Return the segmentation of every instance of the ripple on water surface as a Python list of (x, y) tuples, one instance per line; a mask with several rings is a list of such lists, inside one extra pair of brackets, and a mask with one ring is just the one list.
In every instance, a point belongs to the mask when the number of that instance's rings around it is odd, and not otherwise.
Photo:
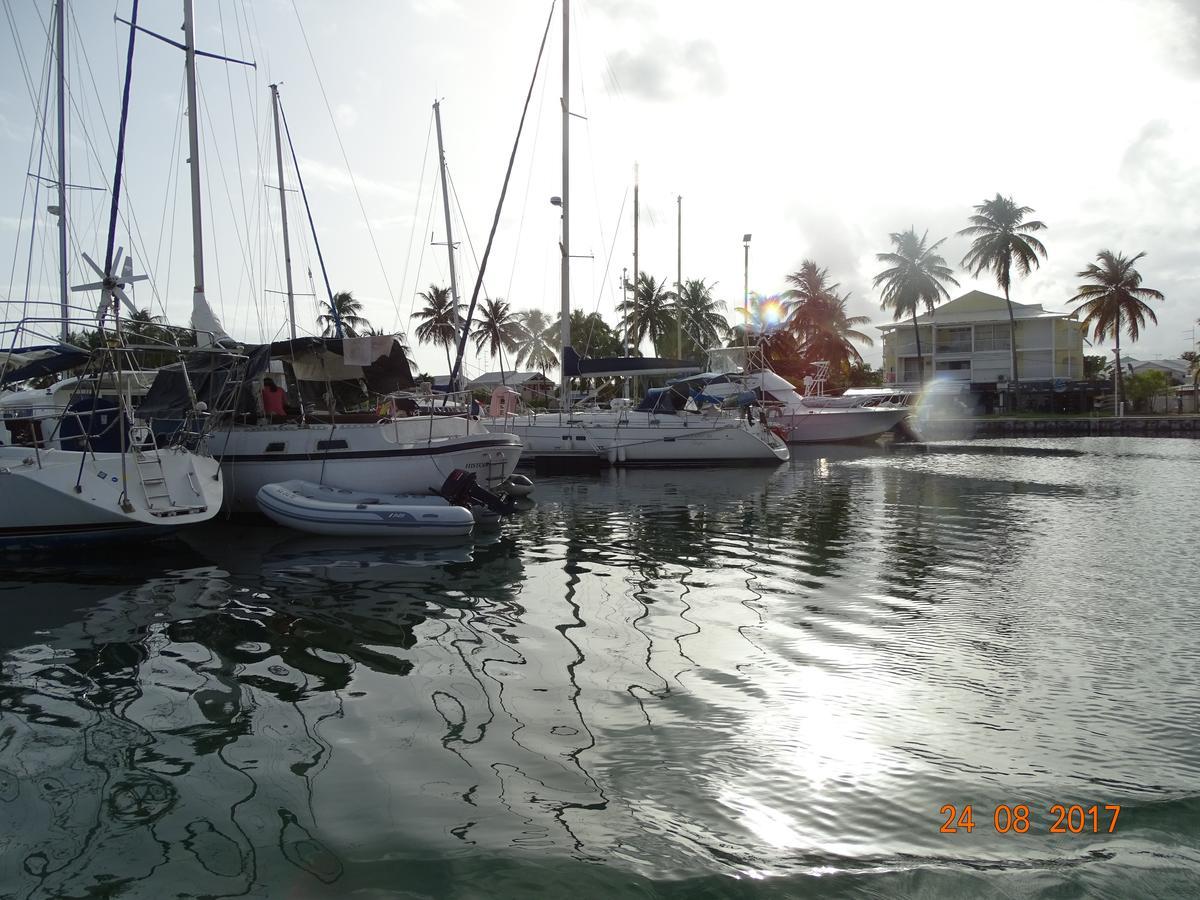
[[(1195, 621), (1200, 572), (1189, 525), (1200, 498), (1200, 453), (1193, 441), (1119, 439), (983, 442), (922, 452), (800, 447), (789, 465), (769, 470), (621, 473), (538, 480), (535, 507), (496, 533), (459, 546), (403, 547), (298, 536), (255, 524), (215, 524), (144, 553), (13, 560), (0, 587), (8, 625), (0, 636), (0, 894), (51, 897), (96, 892), (157, 898), (171, 892), (265, 896), (516, 896), (581, 894), (684, 896), (1186, 896), (1200, 877), (1200, 649)], [(1121, 805), (1117, 828), (1051, 834), (1053, 805)], [(1030, 807), (1029, 832), (997, 832), (1000, 805)], [(975, 829), (942, 833), (945, 805), (973, 808)]]

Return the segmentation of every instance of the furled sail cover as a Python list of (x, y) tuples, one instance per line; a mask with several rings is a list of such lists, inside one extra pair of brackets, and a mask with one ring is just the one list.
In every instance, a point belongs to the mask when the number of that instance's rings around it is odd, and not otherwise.
[(569, 377), (620, 377), (670, 375), (676, 375), (701, 372), (701, 367), (687, 360), (646, 357), (629, 357), (581, 358), (572, 347), (568, 346), (563, 349), (563, 361), (564, 373)]
[(223, 343), (232, 340), (224, 330), (217, 315), (208, 302), (205, 295), (201, 290), (193, 293), (193, 308), (191, 318), (191, 326), (197, 333), (197, 343), (201, 346), (206, 346), (212, 343)]

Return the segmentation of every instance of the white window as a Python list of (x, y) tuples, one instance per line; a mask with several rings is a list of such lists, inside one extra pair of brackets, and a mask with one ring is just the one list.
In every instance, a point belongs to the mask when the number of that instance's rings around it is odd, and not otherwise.
[(974, 351), (979, 352), (1009, 350), (1011, 346), (1011, 330), (1009, 325), (976, 325), (974, 331)]
[(936, 349), (938, 353), (970, 353), (972, 349), (971, 340), (971, 326), (953, 327), (938, 328), (937, 333)]

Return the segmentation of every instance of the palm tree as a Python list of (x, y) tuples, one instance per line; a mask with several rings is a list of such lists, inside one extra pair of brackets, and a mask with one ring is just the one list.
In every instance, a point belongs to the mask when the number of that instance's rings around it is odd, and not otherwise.
[(788, 275), (785, 280), (792, 286), (782, 293), (785, 316), (784, 327), (802, 343), (806, 340), (824, 314), (822, 307), (826, 305), (839, 284), (828, 284), (828, 270), (821, 268), (814, 260), (804, 259), (799, 270)]
[[(636, 288), (631, 299), (622, 301), (617, 307), (632, 347), (638, 347), (646, 337), (650, 338), (656, 354), (660, 354), (668, 335), (675, 332), (675, 320), (673, 313), (674, 292), (666, 289), (666, 280), (659, 281), (642, 271), (638, 276)], [(626, 290), (634, 289), (634, 285), (626, 282)]]
[(864, 365), (863, 359), (854, 342), (870, 347), (874, 345), (874, 339), (857, 328), (870, 323), (869, 316), (849, 316), (846, 309), (850, 294), (840, 296), (831, 291), (827, 296), (814, 305), (807, 315), (808, 326), (799, 350), (808, 364), (820, 360), (828, 361), (832, 372), (848, 377), (852, 365)]
[(927, 245), (928, 231), (919, 237), (912, 226), (907, 231), (890, 234), (893, 251), (877, 254), (878, 261), (890, 264), (888, 268), (878, 274), (873, 281), (874, 288), (882, 286), (881, 307), (893, 310), (893, 321), (899, 321), (908, 316), (912, 318), (917, 351), (919, 380), (924, 382), (924, 366), (917, 322), (918, 310), (922, 307), (931, 314), (939, 301), (948, 299), (949, 295), (944, 283), (959, 285), (942, 256), (936, 252), (945, 239)]
[(509, 304), (502, 298), (484, 299), (479, 321), (472, 334), (477, 352), (481, 352), (487, 346), (489, 358), (499, 357), (503, 381), (505, 349), (511, 353), (517, 350), (523, 331), (517, 316), (512, 312)]
[(461, 304), (455, 304), (452, 300), (449, 288), (431, 284), (427, 290), (419, 293), (417, 297), (425, 303), (424, 308), (411, 316), (422, 321), (414, 331), (418, 341), (444, 347), (446, 354), (448, 371), (451, 367), (450, 349), (456, 342), (461, 320)]
[(959, 231), (958, 235), (974, 237), (971, 247), (962, 261), (963, 267), (976, 277), (986, 270), (990, 270), (1003, 290), (1009, 314), (1011, 334), (1010, 345), (1013, 391), (1019, 391), (1016, 326), (1010, 294), (1011, 275), (1014, 262), (1019, 275), (1026, 276), (1039, 264), (1039, 255), (1044, 259), (1047, 255), (1046, 249), (1032, 233), (1046, 229), (1045, 223), (1035, 220), (1025, 222), (1025, 217), (1035, 211), (1030, 207), (1018, 207), (1011, 198), (1006, 198), (997, 193), (995, 197), (975, 206), (976, 214), (970, 217), (971, 225)]
[(157, 343), (171, 343), (171, 335), (166, 329), (162, 327), (163, 317), (153, 315), (149, 308), (136, 310), (124, 319), (123, 328), (125, 335), (130, 338)]
[(730, 328), (726, 347), (741, 347), (753, 344), (765, 357), (770, 367), (781, 374), (802, 374), (799, 340), (786, 326), (785, 304), (773, 296), (764, 296), (752, 291), (746, 297), (747, 305), (734, 307), (732, 311), (742, 321)]
[(540, 310), (533, 309), (521, 311), (517, 315), (523, 332), (519, 339), (518, 354), (516, 360), (517, 368), (527, 365), (543, 374), (558, 367), (559, 359), (554, 349), (558, 344), (559, 323)]
[(317, 317), (318, 325), (323, 328), (322, 337), (334, 337), (337, 333), (337, 323), (340, 318), (343, 337), (356, 337), (365, 329), (370, 328), (370, 322), (361, 315), (362, 303), (353, 297), (350, 290), (333, 294), (332, 302), (321, 301), (320, 305), (323, 312)]
[(1083, 322), (1084, 327), (1092, 326), (1096, 340), (1115, 338), (1115, 358), (1114, 405), (1121, 399), (1123, 380), (1120, 359), (1120, 339), (1123, 326), (1133, 341), (1137, 340), (1148, 318), (1157, 325), (1155, 312), (1144, 300), (1164, 300), (1161, 291), (1142, 287), (1140, 274), (1133, 265), (1146, 254), (1142, 252), (1130, 258), (1102, 249), (1097, 256), (1098, 263), (1091, 263), (1076, 275), (1091, 282), (1079, 285), (1078, 292), (1069, 302), (1080, 302), (1079, 310), (1085, 311)]
[(729, 334), (730, 327), (724, 313), (727, 304), (711, 296), (714, 285), (707, 284), (704, 279), (691, 279), (683, 283), (682, 288), (671, 308), (671, 317), (682, 324), (683, 344), (677, 348), (679, 358), (691, 358), (700, 354), (707, 348), (719, 345)]
[(842, 296), (837, 293), (838, 283), (830, 284), (828, 270), (819, 266), (814, 260), (805, 259), (799, 270), (788, 275), (787, 280), (791, 287), (782, 293), (786, 314), (784, 329), (794, 338), (796, 351), (802, 360), (800, 368), (805, 370), (818, 361), (827, 361), (834, 372), (843, 375), (848, 374), (852, 364), (862, 365), (862, 358), (854, 342), (873, 347), (873, 339), (857, 328), (870, 322), (867, 316), (849, 316), (846, 307), (850, 294)]
[(624, 352), (620, 336), (603, 318), (598, 312), (585, 313), (581, 310), (572, 310), (570, 319), (571, 346), (577, 350), (581, 356), (602, 357), (611, 357), (622, 356)]

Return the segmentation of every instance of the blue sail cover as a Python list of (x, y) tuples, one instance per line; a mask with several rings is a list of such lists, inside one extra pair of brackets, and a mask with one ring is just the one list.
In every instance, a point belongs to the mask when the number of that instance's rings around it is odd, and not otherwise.
[(701, 367), (689, 361), (665, 358), (631, 357), (581, 358), (573, 347), (568, 346), (563, 349), (563, 370), (566, 377), (623, 377), (665, 375), (678, 375), (701, 372)]
[(0, 351), (0, 386), (17, 383), (28, 379), (56, 373), (84, 365), (90, 356), (90, 352), (67, 344), (57, 344), (13, 349), (9, 351)]

